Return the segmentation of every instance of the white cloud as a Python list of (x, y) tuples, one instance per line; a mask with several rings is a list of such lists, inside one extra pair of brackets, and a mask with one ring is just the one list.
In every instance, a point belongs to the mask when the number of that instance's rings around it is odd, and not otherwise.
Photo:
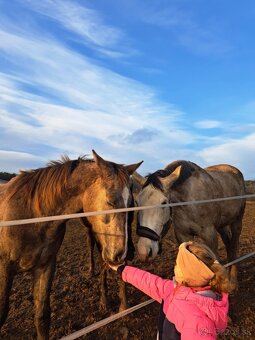
[(4, 171), (13, 173), (14, 172), (18, 172), (16, 171), (27, 169), (27, 166), (28, 162), (32, 163), (39, 167), (40, 166), (41, 166), (43, 162), (41, 157), (38, 157), (28, 153), (17, 152), (13, 151), (0, 150), (0, 171)]
[(213, 120), (202, 120), (200, 121), (199, 121), (194, 124), (196, 128), (203, 129), (211, 129), (220, 127), (224, 125), (224, 126), (226, 125), (222, 123), (224, 122)]
[[(185, 115), (171, 104), (160, 102), (154, 89), (132, 79), (125, 77), (97, 64), (94, 60), (76, 52), (42, 30), (30, 29), (29, 23), (22, 31), (11, 22), (6, 21), (0, 25), (0, 49), (7, 66), (0, 75), (0, 113), (1, 129), (0, 140), (2, 152), (0, 165), (3, 171), (16, 171), (20, 168), (30, 168), (45, 164), (48, 159), (58, 159), (60, 154), (67, 153), (72, 157), (91, 152), (92, 147), (107, 159), (122, 163), (130, 163), (144, 159), (145, 163), (141, 168), (141, 172), (155, 171), (176, 159), (186, 159), (209, 164), (225, 162), (244, 166), (246, 175), (252, 173), (251, 156), (254, 152), (254, 140), (247, 137), (239, 140), (229, 140), (225, 142), (222, 135), (210, 137), (196, 134), (186, 128)], [(87, 12), (77, 19), (78, 26), (72, 26), (72, 10), (68, 16), (67, 7), (51, 12), (44, 5), (54, 6), (60, 2), (59, 1), (35, 2), (28, 2), (38, 10), (53, 18), (76, 34), (83, 34), (79, 30), (82, 25), (79, 21), (89, 20), (92, 28), (98, 22), (98, 31), (85, 30), (84, 39), (97, 47), (98, 52), (105, 51), (118, 57), (117, 45), (122, 33), (110, 33), (109, 42), (105, 41), (105, 37), (99, 30), (108, 31), (94, 12)], [(196, 123), (199, 129), (208, 129), (219, 127), (220, 122), (212, 120), (204, 120)], [(66, 2), (67, 6), (76, 6), (77, 3)], [(200, 149), (209, 143), (213, 146), (207, 148)], [(85, 20), (85, 14), (90, 16)], [(191, 148), (196, 144), (196, 150)], [(113, 46), (116, 50), (112, 51)]]
[[(131, 79), (122, 76), (95, 64), (92, 60), (80, 55), (64, 46), (54, 39), (34, 38), (27, 31), (26, 35), (17, 34), (15, 29), (7, 32), (2, 28), (0, 32), (0, 47), (15, 70), (15, 75), (0, 74), (0, 93), (1, 99), (0, 106), (1, 126), (4, 133), (2, 138), (10, 141), (12, 147), (19, 151), (38, 150), (40, 145), (44, 147), (44, 156), (54, 156), (58, 157), (59, 153), (77, 154), (86, 153), (97, 147), (104, 152), (105, 157), (121, 162), (133, 162), (136, 154), (138, 159), (151, 156), (154, 152), (154, 158), (160, 161), (162, 152), (169, 152), (169, 143), (175, 143), (175, 150), (180, 145), (191, 143), (194, 137), (189, 133), (182, 130), (178, 126), (183, 114), (171, 105), (160, 102), (151, 88)], [(140, 130), (149, 130), (154, 127), (159, 131), (158, 135), (139, 145), (132, 143), (123, 145), (123, 140)], [(31, 93), (35, 88), (40, 95)], [(6, 149), (9, 144), (3, 141)], [(47, 155), (47, 147), (50, 148)]]
[(75, 1), (51, 0), (38, 1), (28, 0), (22, 0), (21, 3), (24, 4), (30, 9), (53, 20), (67, 30), (79, 37), (79, 39), (72, 36), (72, 39), (76, 39), (79, 43), (88, 44), (92, 47), (99, 49), (100, 52), (111, 57), (119, 57), (124, 55), (114, 50), (120, 42), (125, 41), (125, 35), (123, 31), (115, 27), (104, 24), (103, 20), (97, 11), (90, 8), (83, 2), (82, 6)]
[(245, 178), (249, 179), (255, 179), (255, 169), (253, 157), (255, 153), (255, 132), (243, 138), (237, 139), (232, 139), (225, 142), (220, 145), (209, 147), (202, 150), (197, 154), (208, 164), (215, 164), (219, 163), (230, 164), (235, 166), (241, 170), (244, 174)]

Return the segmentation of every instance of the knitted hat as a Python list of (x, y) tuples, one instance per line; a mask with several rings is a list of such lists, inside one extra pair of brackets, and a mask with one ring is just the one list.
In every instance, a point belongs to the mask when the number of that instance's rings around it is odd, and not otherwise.
[(175, 280), (180, 284), (186, 284), (192, 287), (202, 287), (208, 285), (209, 281), (214, 277), (215, 273), (210, 270), (205, 264), (192, 253), (186, 247), (193, 242), (191, 241), (182, 243), (179, 247), (179, 251), (176, 260), (176, 264), (174, 269), (175, 275)]

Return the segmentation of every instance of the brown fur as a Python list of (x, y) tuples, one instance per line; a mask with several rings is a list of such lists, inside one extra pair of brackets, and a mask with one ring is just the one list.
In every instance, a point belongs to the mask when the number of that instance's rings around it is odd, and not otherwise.
[[(94, 161), (80, 158), (74, 162), (65, 157), (61, 162), (51, 162), (46, 168), (34, 170), (22, 173), (0, 188), (0, 221), (5, 221), (19, 219), (74, 213), (84, 211), (104, 210), (114, 208), (121, 208), (125, 206), (122, 195), (123, 188), (128, 187), (129, 177), (141, 163), (125, 166), (106, 161), (93, 151)], [(64, 237), (66, 220), (16, 226), (0, 227), (0, 328), (7, 317), (9, 306), (9, 297), (14, 275), (19, 271), (31, 271), (34, 278), (33, 290), (35, 309), (35, 322), (38, 339), (49, 339), (50, 313), (50, 290), (55, 271), (56, 257)], [(101, 247), (103, 261), (114, 263), (122, 262), (126, 255), (127, 241), (127, 233), (126, 229), (127, 213), (120, 214), (110, 214), (106, 220), (103, 216), (92, 217), (87, 219), (97, 240)]]

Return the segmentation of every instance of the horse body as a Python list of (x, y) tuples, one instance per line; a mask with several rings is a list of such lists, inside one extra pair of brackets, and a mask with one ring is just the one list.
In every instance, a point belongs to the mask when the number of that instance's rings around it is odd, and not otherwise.
[[(190, 240), (197, 236), (203, 240), (213, 251), (217, 253), (217, 230), (222, 238), (227, 250), (228, 259), (231, 260), (236, 257), (238, 246), (238, 242), (241, 231), (242, 223), (242, 219), (245, 207), (245, 199), (217, 202), (184, 206), (172, 207), (171, 212), (169, 208), (157, 208), (138, 212), (139, 216), (138, 233), (140, 236), (138, 243), (138, 252), (142, 260), (152, 259), (157, 255), (159, 248), (159, 244), (164, 226), (172, 222), (178, 243)], [(229, 165), (217, 165), (203, 169), (191, 162), (181, 161), (175, 161), (162, 170), (156, 172), (143, 179), (140, 175), (135, 177), (144, 185), (137, 199), (139, 205), (144, 205), (159, 204), (212, 199), (223, 197), (228, 197), (241, 195), (245, 195), (245, 189), (243, 176), (239, 170)], [(150, 235), (150, 231), (156, 235)]]
[[(130, 192), (129, 185), (129, 177), (141, 163), (125, 166), (106, 161), (93, 152), (94, 161), (81, 158), (75, 161), (65, 159), (61, 162), (53, 162), (46, 168), (31, 171), (22, 173), (0, 188), (0, 220), (4, 221), (54, 215), (74, 213), (83, 211), (102, 210), (127, 207)], [(64, 237), (66, 220), (5, 227), (0, 227), (0, 328), (7, 317), (9, 306), (9, 297), (14, 275), (19, 271), (32, 271), (34, 279), (34, 286), (33, 290), (35, 309), (35, 322), (38, 339), (48, 339), (49, 335), (50, 313), (49, 295), (55, 270), (56, 256)], [(102, 250), (102, 257), (105, 262), (118, 263), (125, 259), (127, 251), (127, 213), (104, 215), (88, 218)]]

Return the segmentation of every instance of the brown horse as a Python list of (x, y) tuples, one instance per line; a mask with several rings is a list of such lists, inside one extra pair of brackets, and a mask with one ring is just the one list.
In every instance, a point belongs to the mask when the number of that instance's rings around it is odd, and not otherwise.
[[(101, 246), (97, 241), (90, 223), (88, 223), (88, 220), (80, 218), (78, 222), (79, 226), (85, 226), (86, 241), (87, 247), (87, 253), (85, 267), (89, 267), (85, 271), (85, 279), (90, 280), (94, 278), (97, 274), (95, 268), (95, 255), (94, 250), (96, 246), (97, 251), (101, 254)], [(102, 256), (100, 256), (100, 262), (98, 270), (100, 274), (100, 293), (99, 306), (101, 311), (106, 311), (108, 307), (107, 298), (108, 287), (107, 284), (108, 273), (109, 271), (114, 274), (107, 264), (102, 260)], [(128, 244), (126, 260), (132, 260), (134, 256), (135, 248), (132, 239), (132, 234), (133, 210), (128, 213)], [(119, 297), (120, 301), (119, 312), (120, 312), (128, 308), (126, 283), (118, 277), (119, 285)], [(131, 194), (129, 197), (128, 206), (129, 207), (134, 205), (134, 201), (132, 193), (133, 181), (132, 183), (132, 177), (130, 178)]]
[[(91, 279), (96, 276), (95, 269), (95, 257), (94, 250), (96, 245), (97, 250), (101, 253), (101, 248), (94, 235), (93, 230), (85, 219), (83, 224), (82, 219), (79, 219), (79, 225), (85, 224), (85, 231), (86, 237), (87, 247), (89, 251), (86, 260), (86, 268), (88, 264), (88, 270), (85, 271), (85, 279)], [(109, 268), (110, 267), (100, 260), (101, 263), (99, 268), (100, 274), (100, 309), (104, 312), (107, 308), (107, 279)], [(134, 257), (135, 248), (132, 239), (132, 225), (134, 213), (131, 210), (128, 214), (128, 248), (127, 253), (126, 260), (132, 260)], [(119, 292), (120, 304), (119, 311), (127, 310), (126, 284), (120, 278), (119, 283)], [(134, 201), (132, 191), (133, 184), (131, 178), (131, 193), (128, 205), (132, 207), (134, 205)], [(109, 271), (112, 273), (112, 270)], [(99, 259), (102, 260), (102, 258)]]
[[(94, 160), (87, 160), (83, 158), (73, 161), (65, 157), (61, 162), (53, 161), (47, 167), (21, 173), (7, 184), (0, 187), (0, 221), (4, 221), (73, 213), (85, 211), (92, 211), (126, 207), (130, 197), (129, 177), (141, 163), (125, 166), (104, 160), (93, 151)], [(56, 256), (63, 240), (65, 232), (66, 220), (15, 226), (0, 227), (0, 328), (7, 317), (9, 306), (9, 298), (14, 275), (20, 271), (31, 271), (33, 275), (33, 290), (35, 309), (35, 323), (38, 339), (48, 339), (49, 335), (50, 315), (50, 291), (55, 270)], [(126, 258), (128, 233), (127, 228), (127, 213), (116, 214), (112, 214), (89, 217), (85, 220), (90, 224), (97, 241), (101, 246), (102, 257), (105, 262), (116, 263), (122, 262)]]
[[(234, 200), (204, 204), (198, 204), (168, 208), (156, 208), (139, 212), (137, 233), (140, 237), (138, 243), (138, 252), (142, 260), (154, 259), (158, 252), (161, 239), (166, 233), (172, 220), (176, 237), (179, 243), (192, 239), (196, 236), (200, 238), (216, 253), (218, 248), (217, 237), (217, 230), (219, 232), (226, 247), (228, 260), (230, 261), (237, 257), (239, 238), (242, 228), (242, 220), (245, 208), (245, 199)], [(149, 175), (145, 178), (136, 173), (132, 177), (142, 185), (142, 189), (138, 195), (137, 200), (139, 206), (180, 202), (212, 199), (242, 195), (245, 195), (245, 185), (243, 177), (240, 171), (234, 167), (229, 165), (216, 165), (203, 169), (194, 163), (185, 161), (176, 161), (166, 166), (165, 170), (159, 170)]]

